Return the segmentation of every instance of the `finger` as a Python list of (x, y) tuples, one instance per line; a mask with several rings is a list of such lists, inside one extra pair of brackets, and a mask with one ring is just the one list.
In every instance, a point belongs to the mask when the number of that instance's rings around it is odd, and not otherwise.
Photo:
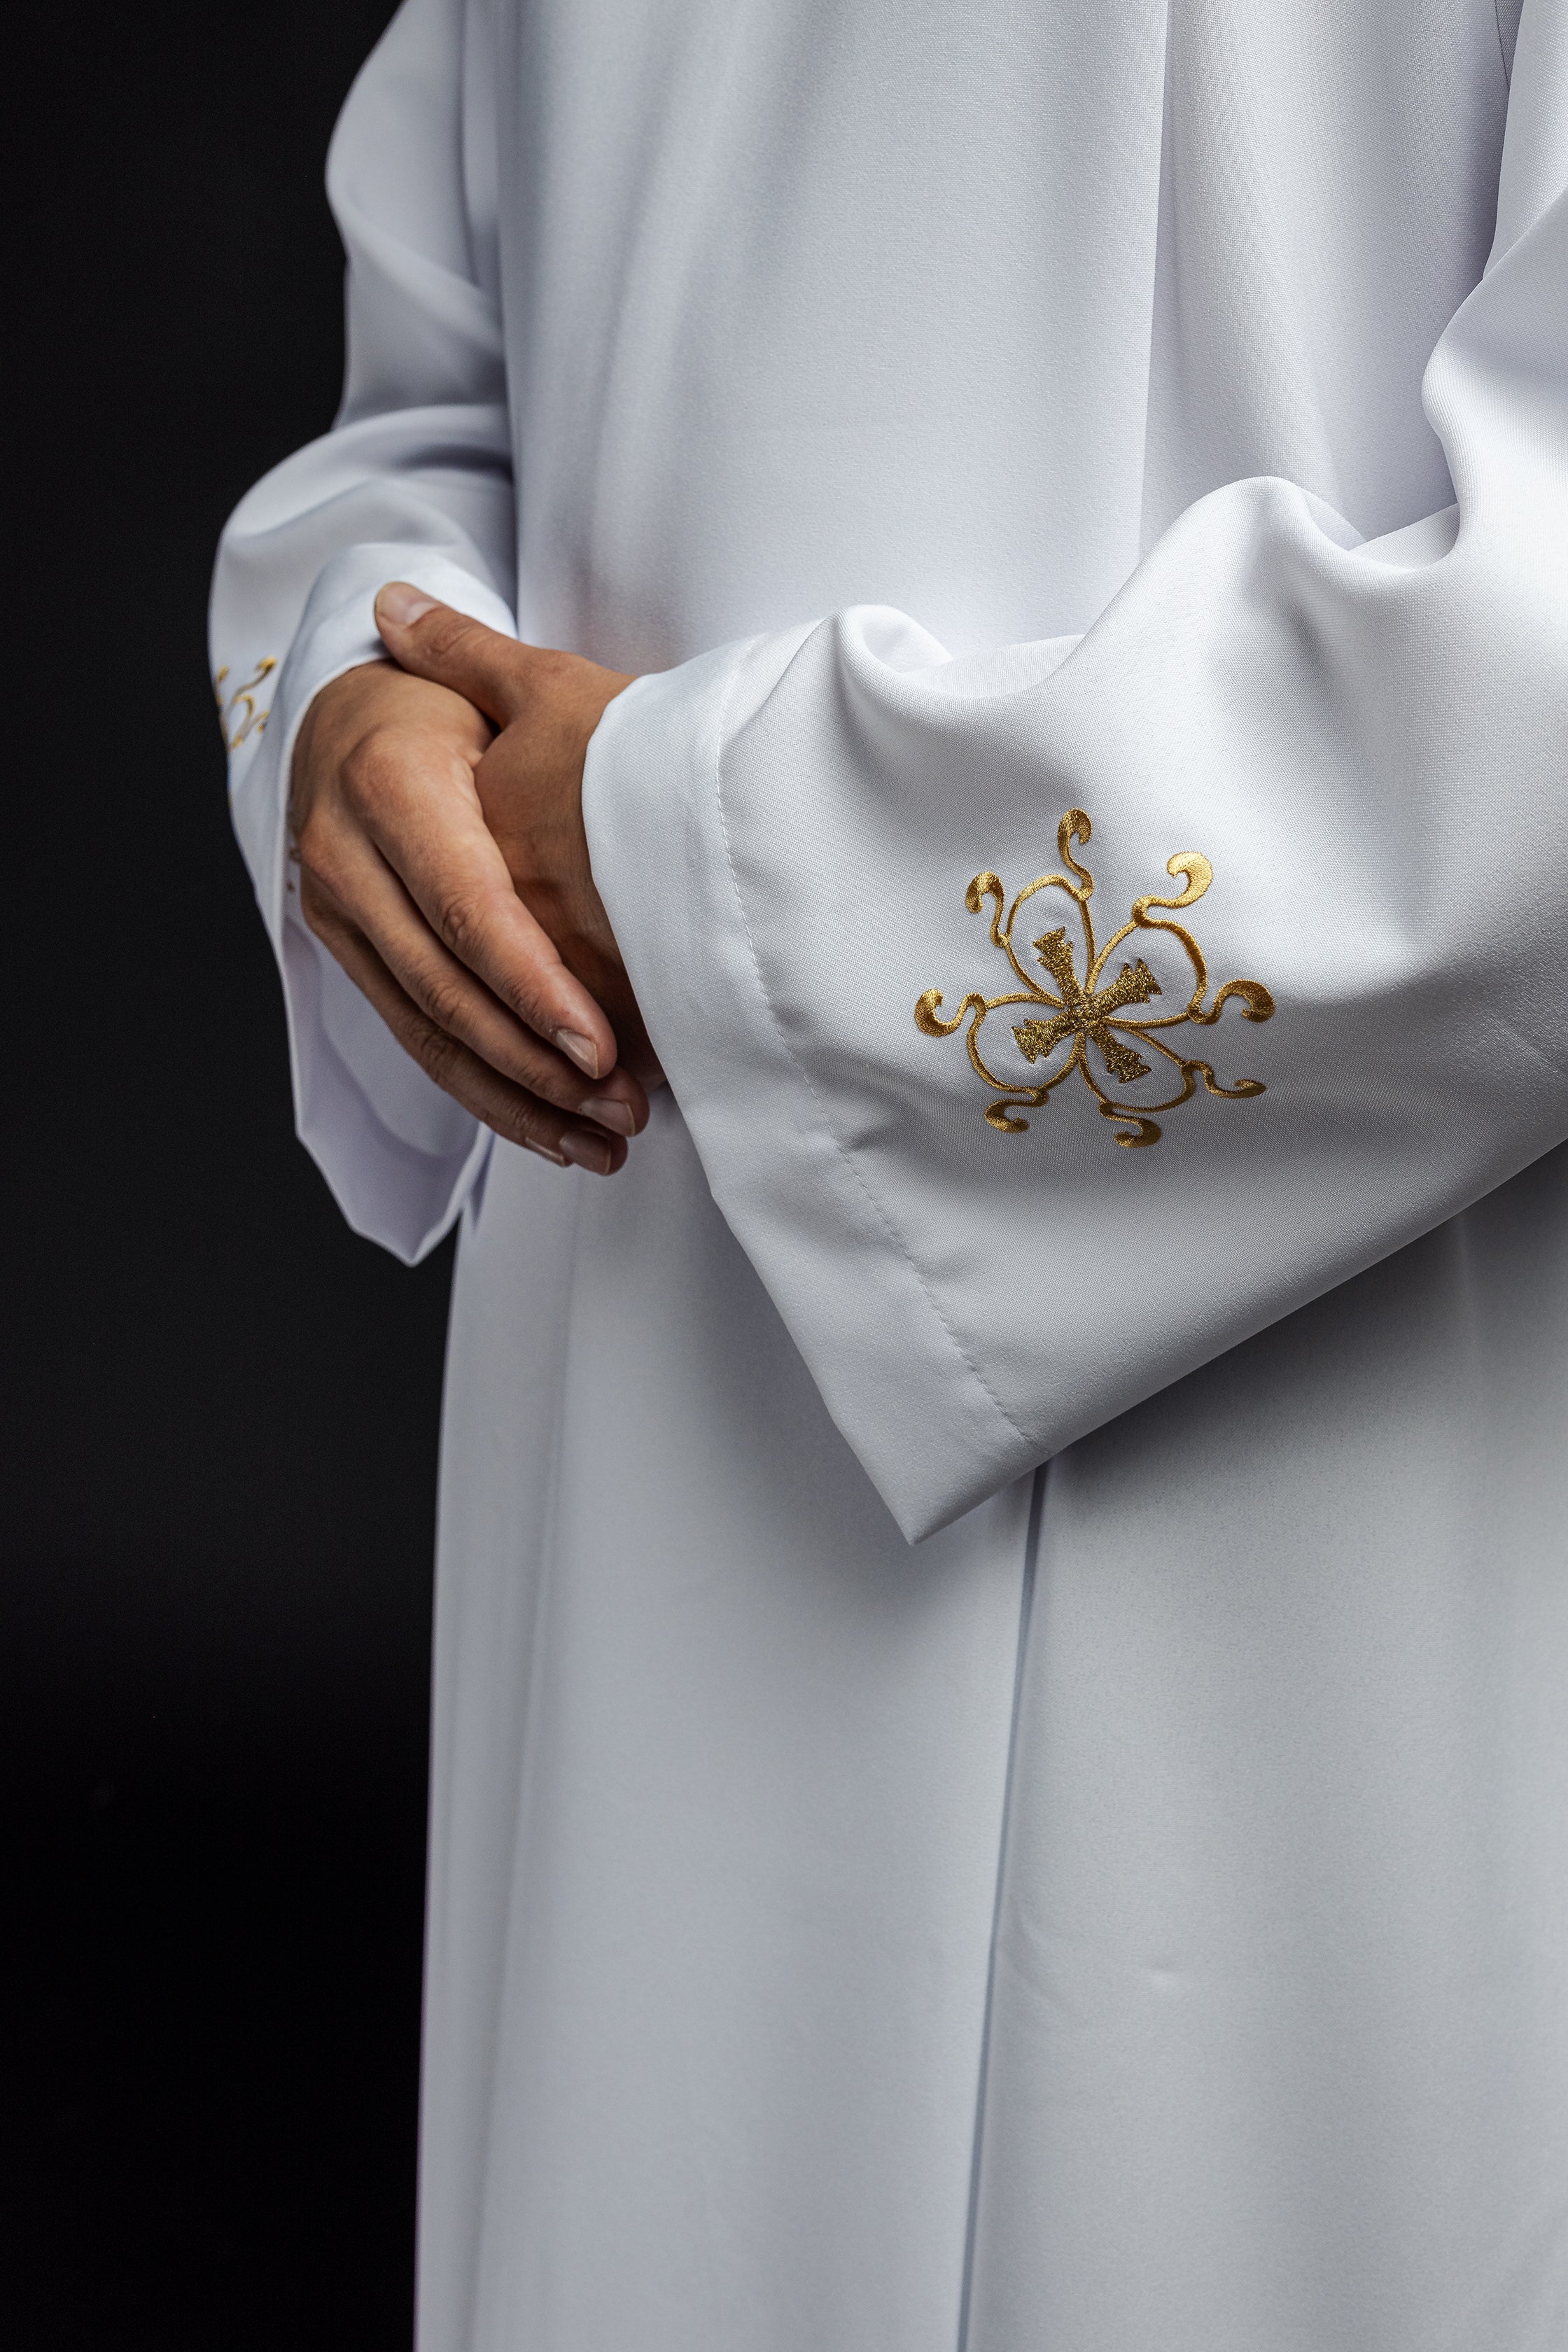
[(333, 905), (324, 888), (310, 877), (301, 893), (310, 927), (375, 1009), (395, 1038), (439, 1087), (500, 1137), (562, 1164), (574, 1164), (600, 1174), (615, 1173), (625, 1162), (628, 1147), (622, 1139), (576, 1120), (500, 1075), (463, 1043), (437, 1026), (402, 990), (370, 942)]
[(342, 775), (350, 817), (328, 809), (312, 817), (298, 836), (301, 859), (331, 888), (338, 888), (348, 842), (359, 832), (367, 833), (447, 948), (482, 979), (507, 1008), (595, 1079), (606, 1078), (617, 1061), (616, 1032), (587, 985), (570, 971), (538, 922), (518, 899), (504, 856), (485, 823), (467, 761), (447, 758), (438, 750), (370, 738), (344, 765)]
[(301, 869), (335, 914), (364, 937), (404, 992), (431, 1022), (467, 1046), (503, 1076), (567, 1111), (589, 1117), (623, 1137), (639, 1132), (647, 1118), (647, 1095), (631, 1073), (617, 1069), (603, 1083), (586, 1078), (579, 1067), (546, 1045), (438, 940), (395, 873), (370, 841), (352, 836), (336, 845), (330, 881), (310, 869)]
[(461, 693), (497, 725), (504, 728), (517, 714), (525, 698), (528, 648), (405, 583), (395, 582), (383, 587), (375, 602), (375, 617), (382, 638), (403, 669)]
[(552, 1044), (595, 1081), (608, 1077), (618, 1059), (615, 1029), (588, 987), (565, 965), (553, 940), (516, 893), (503, 856), (477, 807), (459, 803), (412, 811), (373, 799), (362, 813), (365, 831), (441, 943), (536, 1034)]

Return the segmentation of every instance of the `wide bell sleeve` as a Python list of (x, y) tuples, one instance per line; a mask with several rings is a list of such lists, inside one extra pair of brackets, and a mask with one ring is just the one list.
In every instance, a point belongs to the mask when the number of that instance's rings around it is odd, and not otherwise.
[(910, 1538), (932, 1530), (1082, 1434), (1457, 1213), (1568, 1134), (1568, 11), (1527, 7), (1515, 70), (1493, 260), (1431, 356), (1423, 396), (1447, 456), (1458, 505), (1374, 543), (1289, 481), (1237, 480), (1184, 512), (1083, 637), (953, 659), (910, 617), (869, 607), (725, 648), (637, 684), (610, 706), (591, 747), (585, 793), (593, 864), (652, 1034), (720, 1205), (781, 1311), (837, 1423)]
[(425, 1076), (301, 921), (286, 840), (288, 778), (297, 729), (314, 693), (343, 670), (383, 655), (372, 612), (375, 592), (390, 578), (403, 579), (512, 635), (514, 526), (504, 367), (496, 282), (491, 82), (482, 16), (471, 0), (407, 0), (353, 89), (332, 139), (327, 189), (347, 253), (348, 363), (344, 398), (331, 431), (272, 470), (240, 503), (223, 534), (211, 601), (211, 658), (229, 754), (233, 817), (284, 979), (298, 1129), (353, 1227), (413, 1262), (448, 1227), (481, 1163), (489, 1134)]

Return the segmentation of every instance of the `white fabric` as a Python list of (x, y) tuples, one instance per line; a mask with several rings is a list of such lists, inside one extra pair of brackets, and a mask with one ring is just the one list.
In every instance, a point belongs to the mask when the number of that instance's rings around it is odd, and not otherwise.
[[(358, 1227), (415, 1256), (465, 1202), (447, 1395), (438, 1610), (421, 2283), (422, 2352), (1546, 2352), (1568, 2333), (1568, 1667), (1563, 924), (1568, 695), (1568, 11), (1560, 0), (1367, 0), (1261, 10), (1242, 0), (989, 0), (959, 13), (920, 0), (409, 0), (348, 104), (331, 172), (351, 260), (351, 383), (339, 427), (253, 491), (230, 527), (215, 595), (215, 660), (237, 678), (287, 651), (271, 723), (236, 753), (236, 814), (285, 971), (302, 1133)], [(369, 597), (397, 572), (524, 635), (643, 672), (595, 739), (586, 789), (594, 862), (674, 1087), (614, 1184), (560, 1176), (483, 1139), (384, 1043), (291, 913), (280, 823), (290, 730), (322, 681), (374, 651)], [(1266, 982), (1278, 1011), (1176, 1041), (1267, 1093), (1173, 1109), (1156, 1147), (1125, 1151), (1077, 1079), (1003, 1136), (961, 1038), (921, 1034), (914, 1000), (1006, 985), (965, 883), (1047, 872), (1069, 807), (1089, 811), (1100, 936), (1191, 849), (1215, 867), (1190, 920), (1214, 979)]]

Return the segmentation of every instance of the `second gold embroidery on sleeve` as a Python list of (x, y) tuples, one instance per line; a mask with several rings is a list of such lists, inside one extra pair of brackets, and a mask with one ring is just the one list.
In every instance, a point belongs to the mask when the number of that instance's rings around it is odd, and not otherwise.
[[(1262, 1095), (1266, 1087), (1255, 1078), (1223, 1087), (1207, 1061), (1186, 1058), (1154, 1032), (1215, 1024), (1227, 1000), (1238, 999), (1245, 1020), (1259, 1024), (1273, 1016), (1275, 1002), (1263, 983), (1243, 978), (1225, 982), (1205, 1005), (1209, 981), (1203, 953), (1188, 929), (1150, 909), (1183, 910), (1205, 896), (1214, 876), (1208, 858), (1194, 851), (1172, 856), (1165, 871), (1184, 885), (1177, 897), (1144, 896), (1134, 901), (1130, 919), (1098, 950), (1090, 908), (1094, 877), (1074, 856), (1072, 845), (1088, 845), (1092, 832), (1086, 813), (1068, 810), (1058, 827), (1058, 852), (1068, 872), (1045, 875), (1029, 883), (1006, 909), (1006, 893), (995, 873), (982, 872), (967, 886), (966, 905), (975, 914), (992, 901), (990, 936), (1023, 985), (998, 996), (969, 993), (951, 1019), (942, 1016), (942, 992), (927, 991), (915, 1004), (916, 1025), (929, 1037), (951, 1037), (969, 1016), (967, 1045), (971, 1064), (997, 1095), (983, 1115), (994, 1129), (1007, 1135), (1026, 1132), (1029, 1121), (1016, 1113), (1046, 1106), (1052, 1092), (1076, 1071), (1096, 1099), (1099, 1113), (1118, 1125), (1115, 1142), (1133, 1150), (1157, 1144), (1163, 1130), (1153, 1113), (1169, 1111), (1193, 1098), (1200, 1078), (1209, 1094), (1233, 1100)], [(1163, 992), (1143, 956), (1124, 961), (1108, 981), (1106, 970), (1115, 950), (1138, 932), (1170, 934), (1184, 950), (1195, 983), (1184, 1009), (1161, 1016), (1135, 1013)], [(1029, 1066), (1053, 1065), (1037, 1084), (999, 1076), (982, 1055), (980, 1035), (990, 1013), (1011, 1006), (1029, 1007), (1029, 1016), (1011, 1024), (1017, 1049)], [(1026, 903), (1050, 889), (1064, 893), (1075, 905), (1077, 922), (1046, 930), (1032, 942), (1048, 986), (1021, 961), (1013, 943), (1014, 924)], [(1161, 1055), (1180, 1081), (1177, 1092), (1148, 1103), (1119, 1101), (1096, 1075), (1091, 1051), (1112, 1084), (1130, 1087), (1157, 1071)], [(1079, 977), (1071, 929), (1081, 931), (1084, 977)]]
[(260, 660), (253, 675), (239, 687), (225, 692), (230, 673), (227, 664), (217, 671), (213, 682), (226, 748), (232, 753), (253, 733), (259, 735), (265, 729), (270, 709), (257, 710), (256, 692), (278, 667), (277, 657), (269, 656)]

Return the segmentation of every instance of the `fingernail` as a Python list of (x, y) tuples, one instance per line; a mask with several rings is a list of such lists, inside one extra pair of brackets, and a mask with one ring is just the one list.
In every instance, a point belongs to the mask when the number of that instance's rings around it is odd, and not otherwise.
[(531, 1139), (523, 1139), (524, 1148), (546, 1159), (558, 1167), (568, 1164), (563, 1154)]
[(562, 1138), (562, 1151), (568, 1160), (593, 1172), (607, 1175), (611, 1163), (611, 1146), (606, 1142), (601, 1142), (585, 1135), (572, 1131)]
[(378, 620), (386, 620), (398, 626), (409, 626), (436, 607), (438, 601), (408, 583), (394, 582), (384, 586), (375, 600), (375, 613)]
[(554, 1034), (554, 1044), (592, 1077), (598, 1077), (600, 1070), (599, 1048), (592, 1038), (583, 1034), (562, 1028)]
[(580, 1106), (581, 1111), (617, 1134), (626, 1138), (632, 1137), (636, 1130), (634, 1115), (630, 1106), (621, 1099), (605, 1096), (594, 1096), (585, 1099)]

